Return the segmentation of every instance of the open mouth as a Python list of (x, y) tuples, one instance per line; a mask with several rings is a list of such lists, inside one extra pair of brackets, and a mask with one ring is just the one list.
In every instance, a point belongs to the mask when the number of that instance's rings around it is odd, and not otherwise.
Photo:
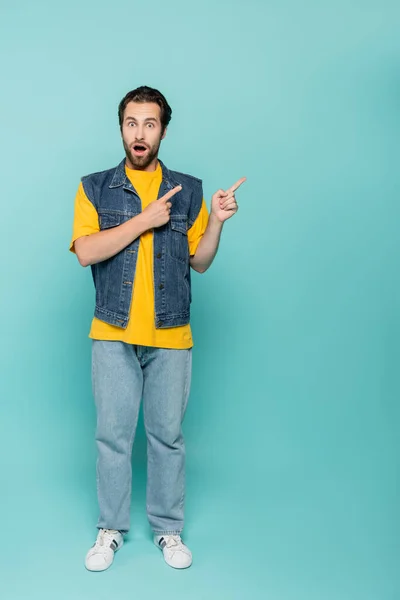
[(147, 147), (142, 144), (135, 144), (133, 147), (133, 151), (135, 155), (140, 156), (144, 155), (147, 150)]

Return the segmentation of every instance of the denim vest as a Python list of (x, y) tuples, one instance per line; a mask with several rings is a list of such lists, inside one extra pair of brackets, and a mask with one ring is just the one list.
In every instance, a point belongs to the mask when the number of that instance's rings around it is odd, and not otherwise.
[[(194, 177), (170, 170), (159, 160), (162, 170), (162, 181), (158, 196), (160, 198), (177, 185), (182, 185), (182, 190), (173, 196), (170, 220), (166, 225), (154, 229), (153, 244), (155, 327), (160, 328), (174, 327), (188, 324), (190, 320), (191, 286), (189, 249), (187, 231), (194, 223), (200, 211), (203, 198), (202, 181)], [(91, 266), (96, 293), (95, 317), (107, 323), (125, 329), (128, 323), (140, 238), (138, 238), (115, 256)], [(141, 200), (125, 173), (125, 158), (116, 168), (88, 175), (81, 179), (85, 193), (96, 209), (98, 214), (100, 230), (104, 230), (118, 226), (142, 212)]]

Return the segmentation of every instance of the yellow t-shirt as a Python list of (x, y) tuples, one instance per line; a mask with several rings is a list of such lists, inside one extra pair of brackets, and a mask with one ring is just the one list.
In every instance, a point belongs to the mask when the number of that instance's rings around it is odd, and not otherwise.
[[(155, 328), (153, 265), (153, 231), (148, 231), (140, 236), (136, 270), (128, 325), (126, 329), (122, 329), (95, 318), (93, 319), (89, 336), (93, 339), (120, 341), (132, 344), (147, 346), (177, 349), (186, 349), (193, 346), (192, 335), (190, 325), (161, 329)], [(74, 241), (80, 237), (92, 234), (100, 231), (97, 211), (85, 194), (82, 183), (80, 182), (75, 201), (73, 233), (70, 249), (74, 253)], [(150, 202), (157, 198), (162, 179), (162, 171), (159, 162), (156, 170), (151, 172), (134, 170), (125, 167), (126, 173), (142, 201), (142, 211), (146, 208)], [(188, 238), (190, 254), (194, 255), (207, 226), (208, 220), (208, 212), (204, 199), (201, 210), (194, 224), (188, 231)]]

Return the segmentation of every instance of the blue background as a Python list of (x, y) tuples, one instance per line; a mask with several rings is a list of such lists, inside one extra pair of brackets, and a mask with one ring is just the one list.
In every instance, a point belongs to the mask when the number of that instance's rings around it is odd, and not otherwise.
[[(400, 598), (399, 571), (399, 274), (399, 3), (383, 0), (320, 2), (315, 0), (166, 2), (24, 1), (1, 8), (1, 190), (2, 314), (0, 449), (2, 541), (0, 545), (2, 598), (55, 600), (127, 597), (227, 600), (396, 600)], [(125, 93), (140, 84), (160, 88), (173, 108), (173, 118), (160, 156), (168, 166), (203, 178), (208, 204), (213, 192), (247, 175), (248, 180), (238, 194), (240, 213), (227, 223), (217, 261), (206, 275), (194, 275), (193, 329), (195, 342), (193, 388), (185, 425), (188, 452), (186, 541), (194, 553), (194, 567), (182, 573), (168, 568), (151, 541), (145, 513), (145, 438), (140, 424), (134, 452), (133, 515), (130, 539), (109, 571), (100, 575), (86, 572), (82, 561), (96, 534), (94, 411), (91, 393), (89, 329), (94, 298), (91, 276), (68, 252), (75, 194), (81, 175), (115, 166), (123, 156), (117, 121), (117, 105)]]

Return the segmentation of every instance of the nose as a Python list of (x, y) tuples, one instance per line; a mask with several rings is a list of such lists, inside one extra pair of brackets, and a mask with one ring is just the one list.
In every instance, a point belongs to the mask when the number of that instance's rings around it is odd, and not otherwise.
[(143, 141), (144, 139), (144, 127), (140, 125), (136, 128), (136, 136), (135, 136), (137, 141)]

